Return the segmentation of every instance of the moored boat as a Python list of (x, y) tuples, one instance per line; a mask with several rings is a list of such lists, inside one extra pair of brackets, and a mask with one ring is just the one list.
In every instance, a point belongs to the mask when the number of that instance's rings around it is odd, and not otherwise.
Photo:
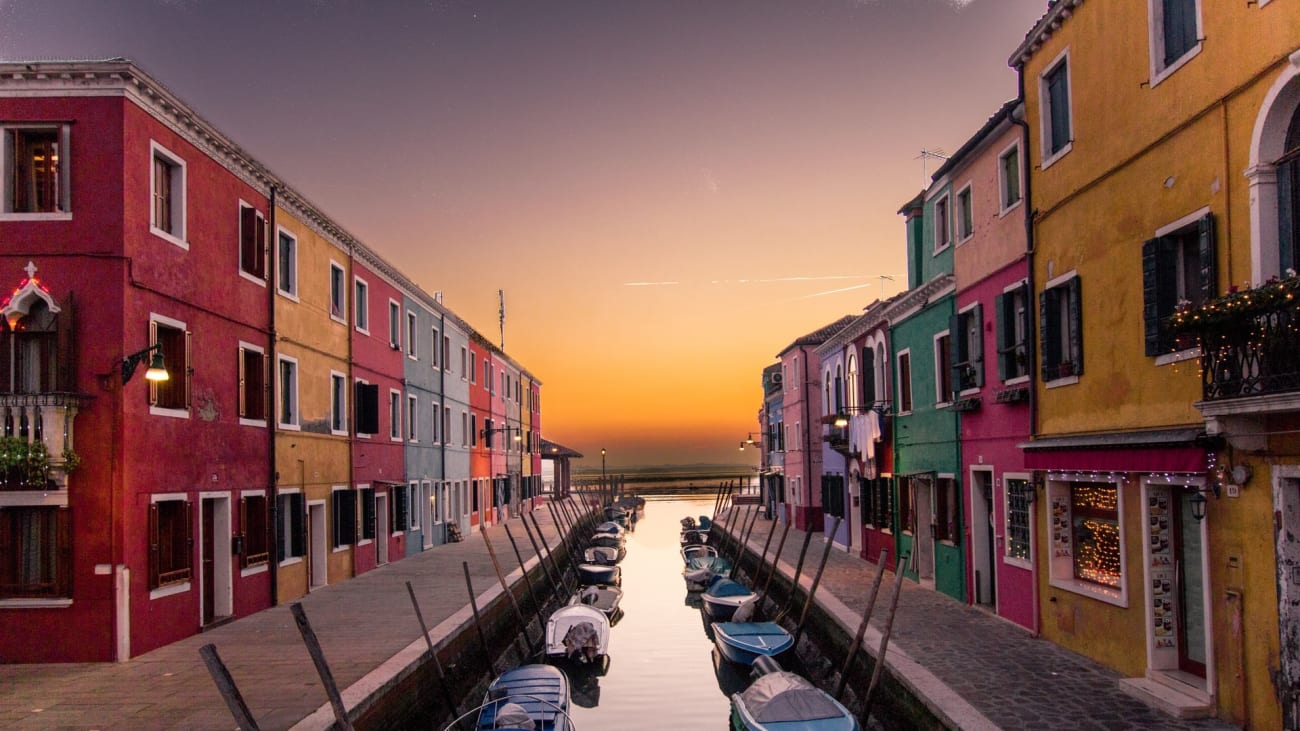
[(589, 548), (584, 551), (584, 559), (585, 563), (612, 565), (618, 562), (623, 556), (618, 548), (614, 548), (597, 546)]
[(709, 586), (702, 594), (703, 608), (706, 614), (715, 621), (726, 621), (731, 619), (739, 606), (755, 596), (754, 592), (737, 582), (717, 575)]
[(708, 542), (709, 536), (708, 531), (696, 530), (688, 530), (681, 533), (680, 541), (682, 545), (704, 544)]
[(758, 656), (774, 657), (793, 646), (793, 636), (776, 622), (715, 622), (712, 626), (715, 644), (719, 652), (730, 661), (744, 665), (752, 665)]
[(622, 536), (627, 532), (627, 528), (617, 522), (609, 521), (598, 524), (595, 530), (595, 533), (608, 533)]
[(574, 594), (570, 601), (571, 605), (583, 605), (592, 607), (600, 611), (612, 620), (614, 616), (618, 611), (622, 596), (622, 590), (616, 586), (606, 585), (593, 585), (584, 587)]
[(709, 557), (715, 557), (719, 555), (716, 547), (702, 544), (692, 544), (681, 547), (680, 552), (684, 562), (688, 562), (693, 559)]
[(726, 576), (730, 574), (732, 566), (730, 560), (724, 557), (714, 555), (694, 558), (688, 560), (684, 569), (683, 574), (688, 590), (703, 591), (711, 584), (715, 576)]
[(778, 671), (759, 676), (744, 692), (732, 694), (731, 728), (735, 731), (861, 731), (861, 727), (849, 711), (829, 695), (798, 675), (787, 671)]
[(576, 566), (580, 583), (587, 585), (603, 584), (610, 585), (621, 585), (621, 569), (615, 565), (581, 563)]
[(545, 652), (548, 657), (568, 660), (581, 664), (593, 663), (607, 654), (610, 629), (609, 618), (599, 609), (583, 604), (570, 604), (554, 611), (547, 621), (545, 636)]
[(541, 663), (521, 666), (501, 674), (489, 686), (484, 702), (478, 710), (478, 718), (475, 728), (481, 730), (524, 729), (534, 731), (570, 731), (574, 728), (569, 718), (570, 688), (567, 676), (557, 668)]

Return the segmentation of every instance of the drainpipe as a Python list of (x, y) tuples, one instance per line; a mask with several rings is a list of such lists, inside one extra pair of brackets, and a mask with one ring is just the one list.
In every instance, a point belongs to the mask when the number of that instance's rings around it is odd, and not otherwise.
[[(1028, 352), (1032, 341), (1032, 333), (1037, 332), (1033, 326), (1036, 309), (1034, 277), (1034, 211), (1032, 207), (1031, 177), (1028, 173), (1029, 168), (1031, 135), (1023, 109), (1025, 94), (1024, 64), (1017, 66), (1017, 88), (1022, 110), (1018, 118), (1014, 111), (1010, 117), (1013, 124), (1021, 127), (1022, 145), (1022, 164), (1025, 168), (1023, 195), (1024, 201), (1024, 224), (1026, 244), (1026, 262), (1029, 299), (1025, 304), (1027, 321), (1026, 334)], [(1033, 585), (1033, 633), (1036, 637), (1041, 635), (1041, 601), (1039, 587), (1039, 576), (1042, 551), (1035, 550), (1031, 573)], [(1030, 387), (1029, 392), (1029, 435), (1031, 439), (1038, 431), (1038, 404), (1036, 387)], [(1031, 384), (1037, 381), (1034, 377), (1034, 358), (1027, 358)], [(1034, 504), (1039, 502), (1035, 487), (1031, 481), (1031, 489), (1035, 489)]]
[[(439, 372), (439, 390), (441, 406), (445, 415), (447, 409), (445, 385), (447, 366), (446, 361), (450, 354), (443, 346), (447, 337), (445, 312), (441, 312), (439, 333), (443, 340), (434, 344), (434, 348), (442, 355), (442, 366)], [(450, 423), (444, 420), (442, 438), (439, 449), (442, 482), (445, 488), (448, 484), (446, 448)], [(444, 534), (443, 541), (447, 542), (447, 525), (452, 519), (459, 520), (459, 516), (448, 514), (447, 507), (444, 503), (441, 507), (442, 512), (448, 516), (443, 527)], [(441, 493), (445, 500), (449, 500), (451, 491), (449, 488), (446, 493)], [(442, 414), (435, 414), (434, 419), (442, 419)]]
[[(275, 546), (279, 546), (278, 493), (278, 477), (276, 469), (276, 433), (274, 415), (274, 395), (276, 344), (277, 339), (275, 322), (275, 282), (268, 281), (267, 291), (268, 313), (268, 352), (266, 385), (267, 389), (266, 414), (270, 422), (267, 429), (268, 451), (268, 468), (269, 497), (267, 507), (272, 536)], [(274, 279), (274, 267), (275, 257), (278, 252), (278, 236), (276, 232), (277, 187), (272, 184), (270, 191), (268, 216), (269, 230), (275, 240), (268, 243), (268, 280)], [(268, 555), (271, 606), (278, 605), (278, 560), (274, 548)]]
[[(804, 419), (802, 433), (800, 437), (803, 448), (803, 470), (805, 478), (805, 488), (808, 492), (810, 508), (811, 500), (811, 445), (809, 436), (811, 428), (811, 412), (808, 394), (808, 360), (806, 347), (800, 346), (800, 352), (802, 356), (803, 372), (801, 379), (803, 392), (802, 401), (802, 408)], [(812, 531), (811, 519), (806, 529), (810, 532)]]

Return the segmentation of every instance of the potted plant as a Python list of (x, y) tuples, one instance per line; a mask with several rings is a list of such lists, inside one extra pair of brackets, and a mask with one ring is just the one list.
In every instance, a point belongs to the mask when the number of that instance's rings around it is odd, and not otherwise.
[(62, 453), (62, 468), (66, 474), (71, 474), (78, 470), (81, 464), (81, 460), (78, 454), (70, 447), (64, 449)]

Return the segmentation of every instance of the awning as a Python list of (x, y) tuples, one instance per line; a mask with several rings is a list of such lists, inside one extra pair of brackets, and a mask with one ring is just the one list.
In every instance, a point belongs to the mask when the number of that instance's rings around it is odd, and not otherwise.
[(1024, 451), (1026, 469), (1041, 470), (1139, 472), (1175, 472), (1202, 473), (1206, 471), (1206, 448), (1202, 441), (1205, 435), (1201, 427), (1146, 430), (1084, 434), (1042, 438), (1017, 445)]

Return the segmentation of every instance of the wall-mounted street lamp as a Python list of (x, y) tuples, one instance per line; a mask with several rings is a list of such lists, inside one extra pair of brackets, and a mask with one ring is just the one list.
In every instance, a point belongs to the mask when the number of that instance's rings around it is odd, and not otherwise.
[(739, 450), (744, 451), (746, 447), (756, 447), (760, 446), (761, 438), (761, 434), (759, 435), (759, 439), (755, 439), (755, 434), (752, 432), (748, 432), (746, 439), (740, 442)]
[(485, 428), (480, 431), (480, 436), (490, 444), (490, 435), (497, 433), (509, 433), (514, 432), (513, 441), (518, 442), (522, 442), (522, 428), (511, 425), (491, 428)]
[(1212, 481), (1208, 488), (1198, 488), (1189, 499), (1190, 506), (1193, 518), (1200, 522), (1206, 517), (1207, 501), (1205, 494), (1207, 491), (1211, 491), (1217, 500), (1220, 496), (1220, 490), (1217, 482)]
[(124, 385), (130, 380), (138, 366), (152, 353), (148, 367), (145, 373), (145, 378), (150, 381), (159, 382), (169, 380), (169, 375), (165, 367), (164, 359), (161, 348), (161, 344), (154, 344), (140, 351), (124, 357), (121, 364), (121, 372), (122, 384)]

